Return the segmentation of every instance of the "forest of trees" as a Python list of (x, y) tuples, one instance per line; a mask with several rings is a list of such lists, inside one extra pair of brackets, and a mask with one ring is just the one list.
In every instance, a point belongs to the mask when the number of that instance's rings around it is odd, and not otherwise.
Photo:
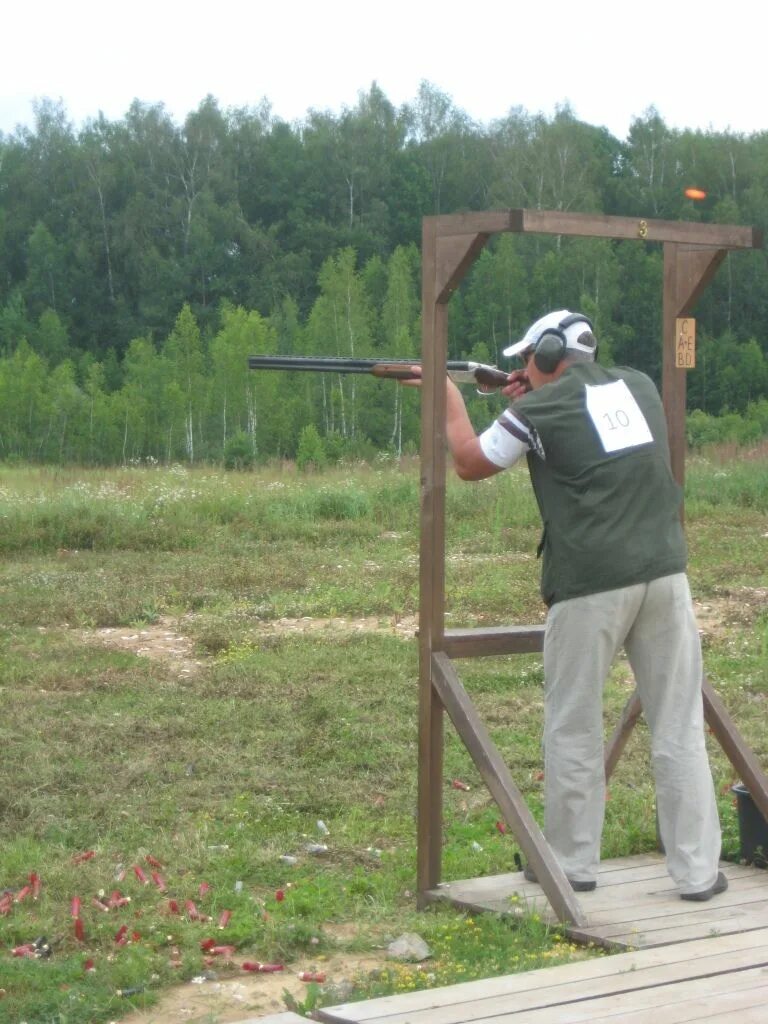
[[(210, 96), (178, 126), (161, 107), (135, 103), (118, 122), (98, 116), (76, 130), (62, 105), (45, 99), (36, 106), (35, 126), (0, 135), (0, 459), (106, 464), (213, 460), (233, 464), (297, 456), (301, 445), (319, 445), (327, 457), (413, 450), (418, 443), (418, 396), (393, 384), (364, 379), (248, 372), (247, 355), (261, 353), (417, 356), (420, 346), (420, 232), (424, 214), (517, 207), (768, 226), (768, 132), (750, 135), (669, 129), (652, 108), (632, 123), (626, 141), (578, 120), (566, 106), (549, 118), (515, 107), (491, 125), (474, 124), (441, 90), (424, 82), (413, 102), (396, 109), (375, 84), (340, 114), (312, 110), (292, 125), (273, 117), (268, 106), (223, 111)], [(662, 255), (659, 246), (599, 240), (503, 235), (491, 241), (450, 303), (450, 354), (504, 364), (500, 350), (548, 308), (578, 308), (595, 320), (603, 360), (637, 366), (660, 379)], [(768, 269), (765, 250), (731, 253), (697, 308), (698, 364), (687, 380), (692, 429), (700, 438), (712, 417), (739, 416), (753, 433), (768, 432)], [(495, 406), (473, 396), (470, 411), (483, 424)], [(704, 202), (685, 198), (688, 185), (707, 190)]]

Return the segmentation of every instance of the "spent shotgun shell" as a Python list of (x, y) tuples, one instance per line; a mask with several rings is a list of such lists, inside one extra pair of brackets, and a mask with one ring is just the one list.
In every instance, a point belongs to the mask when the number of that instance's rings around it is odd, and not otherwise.
[(298, 975), (298, 980), (305, 982), (312, 982), (323, 983), (326, 979), (326, 975), (324, 972), (314, 971), (301, 971)]

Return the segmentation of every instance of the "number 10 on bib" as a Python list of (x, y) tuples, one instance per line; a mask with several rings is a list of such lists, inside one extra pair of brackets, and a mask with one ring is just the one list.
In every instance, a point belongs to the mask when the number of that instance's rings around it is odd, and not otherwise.
[(654, 440), (646, 420), (635, 399), (624, 381), (619, 380), (609, 384), (601, 385), (586, 385), (586, 403), (588, 413), (593, 422), (605, 452), (610, 453), (652, 442)]

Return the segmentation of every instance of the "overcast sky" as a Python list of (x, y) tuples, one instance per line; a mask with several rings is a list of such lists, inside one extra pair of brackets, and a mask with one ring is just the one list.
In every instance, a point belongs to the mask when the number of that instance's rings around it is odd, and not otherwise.
[(763, 48), (763, 0), (736, 0), (723, 8), (672, 0), (629, 3), (618, 0), (541, 0), (520, 5), (512, 0), (477, 0), (473, 3), (427, 0), (315, 0), (222, 0), (207, 4), (162, 0), (109, 3), (86, 0), (22, 2), (11, 0), (3, 14), (0, 59), (0, 131), (9, 133), (19, 124), (33, 125), (34, 98), (61, 99), (76, 126), (102, 111), (109, 120), (121, 119), (134, 99), (163, 105), (178, 123), (210, 92), (223, 108), (253, 106), (266, 96), (275, 115), (292, 122), (312, 108), (335, 111), (353, 105), (374, 80), (396, 107), (415, 98), (421, 80), (430, 81), (476, 121), (487, 124), (516, 106), (551, 117), (556, 105), (569, 102), (579, 118), (625, 139), (632, 120), (654, 105), (668, 126), (757, 133), (767, 129), (765, 67), (754, 55)]

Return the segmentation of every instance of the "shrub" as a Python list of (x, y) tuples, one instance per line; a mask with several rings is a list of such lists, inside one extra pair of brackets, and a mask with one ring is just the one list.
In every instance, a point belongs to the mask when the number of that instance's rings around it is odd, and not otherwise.
[(232, 436), (226, 443), (224, 449), (224, 467), (228, 470), (242, 470), (252, 468), (256, 460), (252, 436), (241, 430)]
[(342, 520), (349, 519), (365, 519), (371, 517), (372, 509), (368, 496), (363, 490), (356, 488), (323, 487), (313, 495), (313, 499), (311, 503), (312, 513), (314, 517), (325, 520), (330, 519)]
[(298, 469), (304, 471), (323, 468), (326, 464), (327, 460), (323, 442), (314, 424), (308, 424), (302, 428), (299, 440), (296, 460)]

